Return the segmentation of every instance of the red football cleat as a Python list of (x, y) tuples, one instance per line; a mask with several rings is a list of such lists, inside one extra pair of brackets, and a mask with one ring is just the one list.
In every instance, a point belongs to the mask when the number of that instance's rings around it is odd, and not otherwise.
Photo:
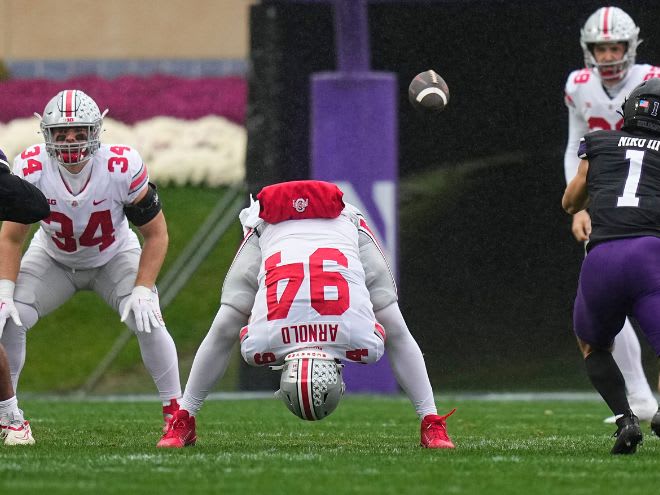
[(443, 416), (433, 415), (426, 415), (421, 422), (421, 438), (420, 443), (422, 447), (429, 448), (455, 448), (454, 444), (447, 434), (446, 425), (446, 419), (454, 413), (457, 410), (454, 408), (447, 414)]
[(168, 431), (162, 437), (156, 447), (169, 448), (181, 448), (194, 445), (196, 441), (195, 422), (195, 418), (189, 415), (188, 411), (181, 409), (175, 412), (169, 424)]
[(163, 433), (167, 433), (169, 428), (169, 424), (175, 412), (179, 410), (179, 404), (177, 399), (171, 399), (169, 404), (162, 407), (164, 423), (163, 429)]

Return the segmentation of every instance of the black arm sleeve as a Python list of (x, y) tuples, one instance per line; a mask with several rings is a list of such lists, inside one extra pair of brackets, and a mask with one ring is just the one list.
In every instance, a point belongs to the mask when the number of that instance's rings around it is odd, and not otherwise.
[(124, 206), (124, 211), (126, 216), (131, 223), (138, 227), (143, 226), (154, 218), (161, 211), (162, 207), (157, 191), (157, 186), (149, 181), (146, 196), (137, 203)]
[(8, 168), (2, 164), (0, 166), (0, 221), (6, 220), (26, 224), (34, 223), (47, 217), (50, 213), (50, 209), (46, 198), (40, 190), (26, 181), (10, 173)]

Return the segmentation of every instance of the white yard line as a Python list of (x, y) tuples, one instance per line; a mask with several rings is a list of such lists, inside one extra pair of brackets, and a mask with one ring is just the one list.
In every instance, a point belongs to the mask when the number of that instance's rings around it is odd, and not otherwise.
[[(449, 399), (460, 401), (472, 400), (479, 401), (506, 401), (510, 402), (519, 401), (598, 401), (602, 400), (596, 392), (576, 391), (559, 391), (557, 392), (500, 392), (496, 393), (484, 392), (449, 393), (436, 395), (436, 399), (444, 402)], [(106, 395), (79, 397), (72, 395), (40, 394), (34, 393), (24, 393), (19, 395), (21, 400), (73, 401), (80, 402), (151, 402), (159, 400), (157, 396), (148, 394)], [(237, 400), (274, 399), (274, 391), (254, 391), (252, 392), (217, 392), (209, 395), (208, 400)], [(393, 395), (379, 395), (373, 396), (380, 398), (390, 398), (394, 400), (408, 400), (403, 394)], [(362, 397), (369, 396), (368, 394), (347, 394), (347, 397)]]

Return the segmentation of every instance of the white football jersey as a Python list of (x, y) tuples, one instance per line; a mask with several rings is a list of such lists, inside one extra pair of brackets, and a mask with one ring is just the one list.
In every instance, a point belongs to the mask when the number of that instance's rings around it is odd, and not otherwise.
[[(359, 258), (358, 229), (348, 217), (342, 215), (333, 219), (290, 220), (275, 224), (265, 223), (259, 237), (262, 258), (258, 279), (258, 289), (248, 326), (243, 329), (241, 336), (243, 356), (249, 364), (266, 364), (270, 361), (280, 361), (286, 354), (300, 348), (313, 347), (329, 353), (336, 358), (361, 362), (374, 362), (382, 356), (385, 337), (383, 330), (376, 322), (368, 290), (365, 284), (365, 273)], [(270, 351), (271, 358), (266, 360), (254, 355), (258, 352)]]
[(83, 269), (99, 267), (107, 263), (116, 253), (141, 247), (137, 237), (130, 228), (124, 212), (124, 206), (133, 202), (142, 190), (148, 186), (148, 172), (138, 152), (126, 145), (102, 145), (85, 167), (92, 167), (88, 182), (78, 194), (73, 194), (61, 176), (57, 162), (48, 155), (43, 142), (27, 149), (14, 159), (14, 173), (38, 187), (47, 198), (51, 209), (51, 215), (42, 221), (31, 242), (41, 247), (58, 262), (72, 268)]
[(575, 175), (580, 161), (577, 152), (580, 139), (590, 131), (601, 130), (620, 129), (623, 124), (623, 117), (618, 113), (625, 98), (638, 84), (652, 77), (660, 77), (660, 67), (646, 65), (633, 65), (628, 71), (624, 80), (615, 87), (616, 94), (611, 98), (603, 87), (601, 79), (590, 69), (586, 68), (574, 71), (569, 75), (565, 87), (565, 103), (569, 110), (569, 133), (564, 162), (566, 179), (568, 183)]

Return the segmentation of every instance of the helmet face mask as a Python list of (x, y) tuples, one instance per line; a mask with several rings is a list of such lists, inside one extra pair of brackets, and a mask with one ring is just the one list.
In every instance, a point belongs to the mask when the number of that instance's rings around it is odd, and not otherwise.
[(284, 365), (272, 368), (281, 369), (280, 388), (276, 394), (293, 414), (302, 419), (312, 421), (324, 419), (336, 409), (345, 389), (341, 371), (342, 365), (337, 363), (329, 354), (313, 349), (305, 349), (288, 354), (285, 358)]
[[(637, 46), (642, 42), (638, 38), (639, 28), (628, 14), (618, 7), (602, 7), (592, 14), (586, 22), (580, 33), (580, 43), (583, 50), (585, 66), (591, 69), (603, 80), (621, 80), (625, 75), (629, 67), (635, 64)], [(621, 60), (603, 62), (599, 62), (594, 54), (595, 45), (625, 43), (625, 50)]]
[(49, 156), (54, 157), (62, 166), (71, 167), (85, 163), (99, 149), (103, 118), (107, 111), (102, 114), (94, 100), (80, 90), (64, 90), (59, 93), (48, 102), (42, 116), (34, 114), (41, 118), (41, 129)]
[(649, 133), (660, 134), (660, 78), (651, 78), (639, 84), (630, 94), (622, 105), (622, 110), (624, 123), (622, 129), (627, 131), (634, 130), (640, 130)]

